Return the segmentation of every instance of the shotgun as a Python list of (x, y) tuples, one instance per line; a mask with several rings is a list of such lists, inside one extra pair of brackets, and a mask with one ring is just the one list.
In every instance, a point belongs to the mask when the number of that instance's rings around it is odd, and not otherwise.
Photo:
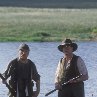
[[(14, 97), (15, 94), (15, 91), (6, 81), (5, 84), (6, 86)], [(2, 74), (0, 72), (0, 77), (4, 82), (6, 80)]]
[[(72, 81), (77, 79), (81, 77), (82, 75), (81, 73), (80, 75), (73, 78), (66, 82), (62, 84), (62, 86), (68, 84), (72, 79)], [(47, 96), (56, 91), (58, 89), (53, 89), (53, 90), (45, 94), (45, 96)]]

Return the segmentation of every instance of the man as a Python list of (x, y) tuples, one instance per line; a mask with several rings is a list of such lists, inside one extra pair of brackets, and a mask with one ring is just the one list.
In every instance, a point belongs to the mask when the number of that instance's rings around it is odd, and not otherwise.
[[(66, 40), (62, 42), (62, 44), (58, 46), (59, 51), (63, 52), (64, 55), (63, 58), (61, 58), (58, 64), (58, 65), (55, 76), (55, 88), (59, 90), (58, 93), (58, 97), (85, 97), (84, 90), (84, 82), (82, 81), (88, 80), (88, 74), (85, 64), (83, 60), (80, 56), (75, 55), (73, 52), (77, 50), (78, 46), (77, 44), (72, 42), (70, 39), (66, 39)], [(83, 75), (79, 78), (75, 80), (71, 80), (71, 79), (76, 77), (77, 76), (81, 75), (81, 74)], [(62, 84), (68, 81), (69, 80), (71, 81), (67, 84), (62, 86)]]
[[(4, 74), (3, 74), (6, 80), (10, 77), (9, 83), (10, 87), (12, 87), (13, 88), (15, 92), (14, 94), (10, 92), (10, 93), (9, 97), (37, 97), (40, 91), (40, 76), (37, 71), (35, 64), (29, 59), (27, 58), (29, 54), (29, 52), (30, 50), (28, 45), (24, 43), (20, 45), (19, 48), (19, 56), (11, 61), (9, 64), (7, 69)], [(36, 91), (33, 91), (33, 88), (35, 82), (36, 84)], [(34, 84), (33, 82), (34, 80)], [(4, 84), (4, 81), (3, 82)]]

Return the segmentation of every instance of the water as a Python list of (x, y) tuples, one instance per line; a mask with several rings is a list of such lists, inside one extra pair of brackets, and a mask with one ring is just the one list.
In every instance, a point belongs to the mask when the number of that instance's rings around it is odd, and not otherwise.
[[(63, 55), (59, 50), (58, 52), (57, 46), (61, 43), (55, 42), (45, 42), (41, 43), (29, 42), (27, 44), (29, 45), (31, 50), (30, 53), (29, 58), (35, 63), (39, 73), (41, 76), (41, 88), (40, 95), (37, 97), (44, 97), (46, 93), (54, 89), (54, 78), (55, 72), (57, 65), (57, 64), (59, 60)], [(86, 97), (97, 97), (97, 43), (95, 42), (78, 42), (78, 50), (75, 52), (74, 53), (81, 56), (84, 60), (86, 64), (89, 74), (89, 80), (85, 81), (85, 93)], [(0, 43), (0, 72), (2, 73), (4, 72), (6, 68), (8, 63), (14, 58), (16, 58), (18, 54), (17, 55), (18, 50), (17, 49), (20, 44), (20, 42), (15, 42), (13, 43), (9, 42), (7, 43)], [(8, 90), (5, 86), (5, 85), (1, 83), (0, 86), (0, 97), (7, 97), (7, 94)], [(48, 96), (49, 97), (57, 97), (57, 91)]]

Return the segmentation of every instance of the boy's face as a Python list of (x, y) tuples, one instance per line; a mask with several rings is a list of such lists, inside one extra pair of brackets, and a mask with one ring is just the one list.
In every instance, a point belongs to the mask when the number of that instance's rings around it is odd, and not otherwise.
[(20, 49), (19, 52), (19, 58), (23, 60), (26, 60), (29, 54), (29, 50), (24, 49)]

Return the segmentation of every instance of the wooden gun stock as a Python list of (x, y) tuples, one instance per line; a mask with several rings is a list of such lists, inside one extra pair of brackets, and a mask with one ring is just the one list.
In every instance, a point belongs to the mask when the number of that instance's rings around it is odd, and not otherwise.
[[(15, 94), (15, 91), (6, 81), (5, 84), (6, 86), (14, 97)], [(0, 72), (0, 77), (4, 82), (6, 80)]]

